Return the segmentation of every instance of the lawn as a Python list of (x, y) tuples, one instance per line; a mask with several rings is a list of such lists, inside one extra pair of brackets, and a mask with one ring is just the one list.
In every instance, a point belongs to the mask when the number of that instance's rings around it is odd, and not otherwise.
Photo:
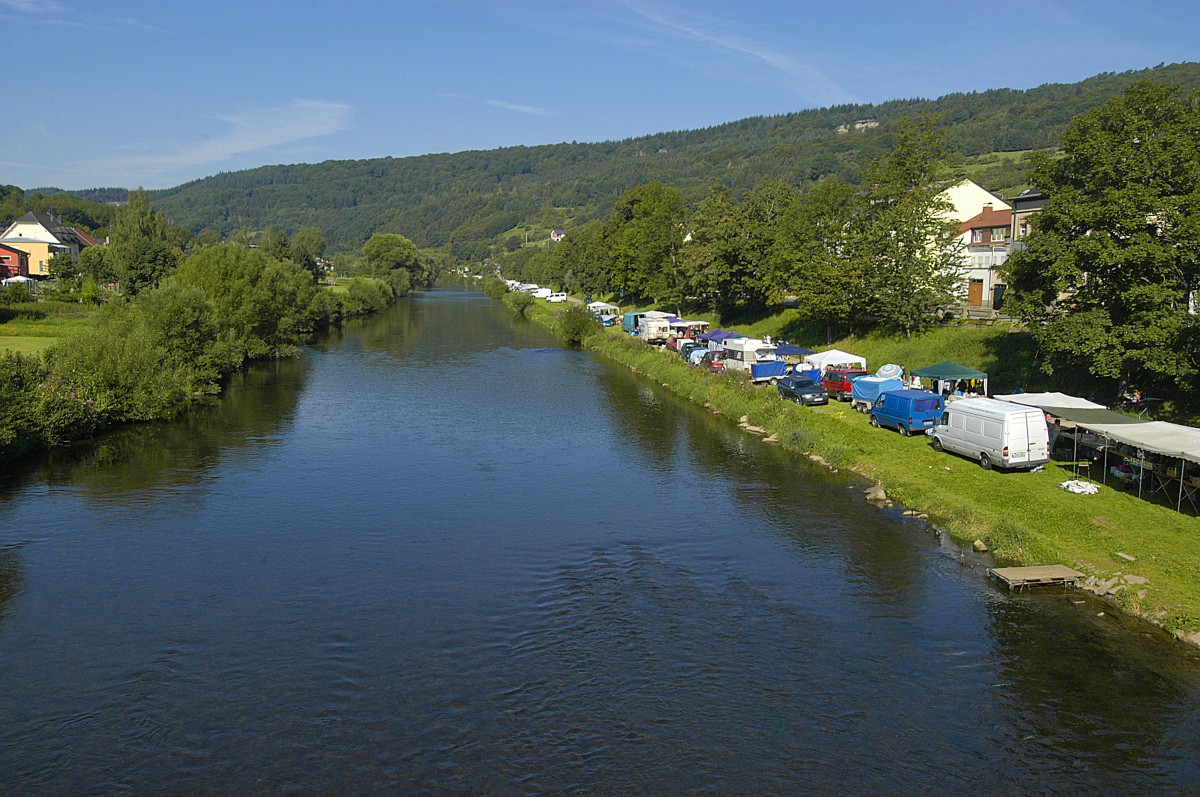
[(86, 329), (98, 310), (76, 303), (49, 300), (21, 302), (0, 307), (0, 351), (8, 351), (26, 354), (40, 354), (60, 339)]

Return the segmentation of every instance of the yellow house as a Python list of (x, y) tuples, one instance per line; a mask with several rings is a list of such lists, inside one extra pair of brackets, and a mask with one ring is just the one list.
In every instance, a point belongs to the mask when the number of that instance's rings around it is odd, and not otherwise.
[(30, 211), (15, 221), (0, 237), (1, 243), (29, 254), (29, 277), (49, 277), (49, 262), (56, 254), (67, 253), (76, 259), (81, 248), (90, 245), (81, 233), (65, 225), (60, 218), (47, 214)]

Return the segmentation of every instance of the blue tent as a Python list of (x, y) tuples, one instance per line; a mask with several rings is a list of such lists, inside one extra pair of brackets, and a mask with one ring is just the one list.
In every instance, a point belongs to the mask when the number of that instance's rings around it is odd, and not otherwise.
[(702, 334), (699, 339), (712, 342), (720, 342), (732, 338), (744, 337), (738, 333), (717, 329)]
[(806, 356), (815, 353), (811, 350), (790, 344), (779, 344), (776, 348), (776, 354), (779, 356)]

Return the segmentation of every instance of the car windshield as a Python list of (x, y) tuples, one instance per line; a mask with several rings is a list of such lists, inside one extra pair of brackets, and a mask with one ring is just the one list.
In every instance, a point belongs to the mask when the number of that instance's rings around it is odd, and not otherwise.
[(813, 388), (817, 386), (810, 378), (804, 377), (798, 377), (792, 379), (794, 387), (799, 388)]

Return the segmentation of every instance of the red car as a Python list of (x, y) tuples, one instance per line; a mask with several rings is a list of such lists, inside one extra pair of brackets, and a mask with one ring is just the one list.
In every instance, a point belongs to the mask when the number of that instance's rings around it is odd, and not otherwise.
[(868, 371), (861, 369), (833, 368), (827, 370), (821, 380), (820, 386), (828, 392), (829, 396), (840, 401), (850, 401), (852, 382), (859, 377), (868, 375)]
[(726, 352), (710, 352), (705, 353), (698, 365), (710, 373), (723, 373), (725, 369)]

